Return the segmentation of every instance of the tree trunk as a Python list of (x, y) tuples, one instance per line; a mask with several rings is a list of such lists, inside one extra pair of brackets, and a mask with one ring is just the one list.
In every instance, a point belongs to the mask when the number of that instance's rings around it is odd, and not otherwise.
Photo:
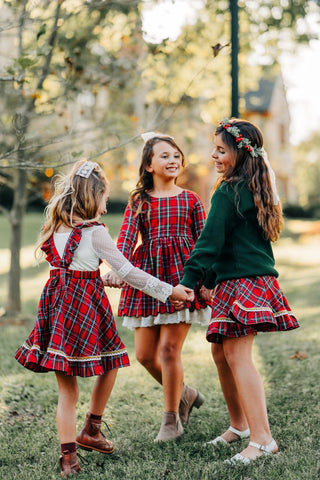
[[(20, 282), (21, 278), (20, 255), (22, 243), (22, 231), (27, 195), (28, 172), (24, 167), (26, 154), (24, 149), (26, 134), (29, 128), (31, 115), (35, 108), (35, 98), (32, 98), (25, 106), (22, 114), (16, 115), (15, 122), (15, 127), (19, 141), (18, 162), (20, 167), (16, 170), (14, 190), (14, 195), (13, 206), (10, 212), (11, 236), (10, 250), (11, 254), (9, 277), (9, 284), (6, 311), (7, 315), (13, 317), (21, 312), (21, 299)], [(37, 85), (37, 90), (43, 90), (43, 84), (49, 73), (53, 50), (56, 40), (58, 28), (58, 23), (61, 7), (63, 0), (57, 0), (54, 21), (51, 34), (48, 40), (49, 47), (52, 47), (46, 57)], [(23, 55), (23, 32), (26, 13), (26, 0), (24, 0), (20, 17), (19, 34), (19, 54)], [(22, 83), (20, 89), (24, 89)]]
[(20, 258), (20, 254), (22, 243), (22, 232), (23, 220), (26, 202), (26, 196), (27, 174), (26, 170), (18, 169), (16, 174), (14, 194), (14, 201), (12, 209), (10, 213), (11, 233), (10, 249), (11, 255), (9, 275), (9, 279), (8, 296), (6, 310), (7, 314), (11, 316), (21, 312), (21, 304), (20, 281), (21, 277)]

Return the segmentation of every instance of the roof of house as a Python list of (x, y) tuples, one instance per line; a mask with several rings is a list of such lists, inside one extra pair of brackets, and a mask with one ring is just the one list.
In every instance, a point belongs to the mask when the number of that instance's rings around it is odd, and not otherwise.
[(275, 85), (275, 80), (270, 80), (265, 78), (261, 78), (259, 82), (259, 88), (255, 91), (250, 91), (244, 94), (245, 103), (245, 107), (247, 111), (260, 112), (265, 112), (269, 110), (272, 97), (273, 90)]

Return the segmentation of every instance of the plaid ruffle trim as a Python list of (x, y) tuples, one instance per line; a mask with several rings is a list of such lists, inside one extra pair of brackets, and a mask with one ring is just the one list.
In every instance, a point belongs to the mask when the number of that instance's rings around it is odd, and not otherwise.
[(218, 343), (222, 343), (224, 337), (229, 337), (236, 338), (260, 332), (283, 331), (291, 330), (299, 327), (298, 321), (293, 315), (288, 303), (275, 277), (269, 276), (263, 276), (259, 277), (255, 277), (235, 279), (222, 282), (217, 286), (212, 304), (212, 319), (208, 327), (206, 337), (209, 342)]
[(31, 345), (26, 341), (18, 350), (15, 357), (23, 366), (37, 373), (46, 373), (50, 371), (58, 371), (63, 372), (68, 376), (76, 376), (87, 377), (105, 374), (108, 370), (129, 366), (129, 358), (126, 349), (104, 352), (102, 352), (98, 355), (87, 357), (69, 357), (64, 352), (50, 348), (45, 352), (40, 350), (39, 346), (35, 344)]

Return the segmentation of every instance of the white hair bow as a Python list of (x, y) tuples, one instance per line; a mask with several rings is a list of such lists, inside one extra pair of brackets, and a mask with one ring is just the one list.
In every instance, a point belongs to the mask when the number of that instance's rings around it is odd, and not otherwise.
[(87, 161), (83, 163), (77, 171), (75, 174), (85, 178), (88, 178), (94, 169), (99, 166), (97, 163), (89, 161)]
[(168, 137), (172, 139), (174, 139), (174, 137), (170, 136), (171, 135), (157, 133), (153, 132), (144, 132), (146, 133), (142, 133), (141, 136), (145, 143), (149, 140), (156, 137)]

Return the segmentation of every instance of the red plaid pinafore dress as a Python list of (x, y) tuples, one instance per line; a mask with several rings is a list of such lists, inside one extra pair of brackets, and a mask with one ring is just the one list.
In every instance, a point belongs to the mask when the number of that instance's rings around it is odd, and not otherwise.
[(35, 326), (28, 338), (17, 351), (14, 358), (25, 367), (36, 372), (61, 371), (70, 376), (78, 376), (85, 377), (104, 374), (109, 370), (129, 365), (129, 358), (124, 346), (118, 334), (108, 299), (105, 293), (99, 270), (93, 271), (78, 271), (69, 269), (74, 253), (80, 243), (83, 228), (92, 226), (96, 223), (77, 225), (70, 234), (61, 259), (54, 243), (53, 235), (43, 244), (42, 249), (47, 255), (46, 259), (55, 269), (50, 270), (50, 277), (44, 288), (40, 299), (37, 318)]
[[(206, 218), (203, 205), (198, 195), (191, 191), (185, 190), (175, 196), (162, 198), (150, 197), (150, 205), (143, 205), (143, 211), (137, 215), (127, 206), (117, 244), (120, 251), (130, 260), (133, 265), (158, 278), (174, 286), (178, 285), (183, 275), (183, 266), (190, 255), (205, 223)], [(175, 313), (175, 308), (169, 300), (165, 303), (151, 297), (127, 284), (122, 291), (119, 304), (118, 315), (128, 317), (144, 317)], [(195, 290), (195, 300), (189, 306), (190, 312), (207, 308), (209, 304), (200, 297), (198, 285)], [(135, 249), (139, 233), (141, 237), (141, 244)]]

